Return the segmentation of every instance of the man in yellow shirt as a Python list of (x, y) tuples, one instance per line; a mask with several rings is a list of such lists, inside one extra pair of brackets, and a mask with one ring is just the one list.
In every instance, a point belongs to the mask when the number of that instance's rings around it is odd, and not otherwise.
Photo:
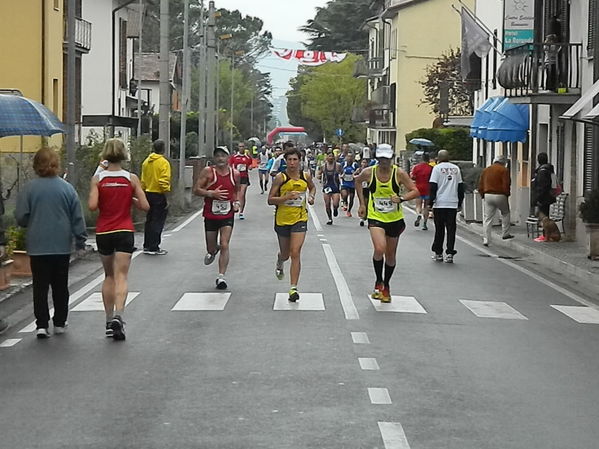
[(168, 209), (168, 205), (166, 195), (171, 189), (171, 169), (169, 161), (164, 157), (165, 147), (165, 143), (161, 140), (157, 140), (153, 142), (153, 151), (144, 161), (142, 165), (141, 184), (150, 205), (150, 209), (147, 213), (144, 234), (143, 253), (151, 255), (163, 255), (168, 254), (166, 250), (160, 248), (161, 236), (166, 220)]

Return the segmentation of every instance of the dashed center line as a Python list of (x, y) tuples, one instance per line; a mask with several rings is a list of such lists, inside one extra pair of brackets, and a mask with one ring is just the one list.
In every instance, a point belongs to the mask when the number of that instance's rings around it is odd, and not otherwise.
[(362, 370), (379, 370), (380, 368), (376, 359), (377, 358), (358, 358), (359, 363)]
[(387, 388), (368, 388), (368, 392), (370, 399), (371, 403), (375, 405), (388, 405), (392, 404), (392, 402)]

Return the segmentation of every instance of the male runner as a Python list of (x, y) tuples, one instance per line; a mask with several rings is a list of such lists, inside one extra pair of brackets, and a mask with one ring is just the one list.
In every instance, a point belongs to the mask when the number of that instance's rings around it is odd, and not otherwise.
[(252, 168), (252, 158), (246, 153), (245, 144), (241, 141), (238, 145), (237, 153), (229, 158), (229, 165), (238, 171), (240, 176), (240, 185), (238, 198), (240, 203), (239, 216), (240, 221), (244, 219), (244, 212), (246, 201), (246, 191), (250, 184), (249, 176), (249, 172)]
[(354, 204), (355, 192), (354, 174), (358, 169), (358, 165), (354, 160), (354, 156), (353, 151), (347, 154), (345, 161), (342, 165), (341, 182), (341, 193), (342, 201), (344, 205), (343, 208), (346, 212), (347, 217), (352, 217), (351, 212)]
[[(354, 173), (354, 187), (355, 185), (355, 181), (365, 169), (369, 167), (369, 160), (363, 157), (360, 162), (360, 166)], [(370, 181), (363, 181), (361, 182), (364, 197), (367, 207), (369, 197), (368, 186)], [(359, 225), (363, 227), (365, 223), (366, 217), (360, 217), (360, 221)]]
[(264, 146), (263, 146), (258, 156), (259, 162), (259, 167), (258, 165), (259, 173), (259, 179), (261, 190), (261, 195), (268, 188), (269, 170), (268, 164), (271, 159), (271, 155), (269, 150)]
[[(401, 203), (418, 197), (419, 193), (415, 185), (406, 172), (393, 164), (394, 151), (390, 144), (379, 144), (376, 150), (376, 158), (380, 161), (378, 165), (364, 169), (356, 179), (356, 187), (360, 204), (358, 213), (360, 217), (368, 218), (368, 225), (374, 248), (373, 262), (376, 278), (374, 290), (371, 297), (386, 303), (391, 302), (390, 282), (396, 263), (396, 253), (399, 237), (405, 229), (405, 224)], [(369, 181), (368, 191), (370, 195), (367, 209), (362, 181)], [(407, 191), (406, 195), (400, 196), (400, 185), (404, 187)], [(383, 264), (385, 269), (383, 278)]]
[(284, 275), (284, 262), (291, 257), (289, 301), (294, 302), (300, 299), (297, 289), (301, 268), (301, 250), (304, 242), (307, 229), (308, 214), (306, 203), (313, 205), (316, 190), (311, 175), (300, 170), (300, 163), (301, 153), (297, 148), (286, 149), (285, 156), (287, 166), (286, 171), (278, 174), (273, 181), (267, 204), (276, 206), (275, 223), (275, 231), (278, 237), (279, 246), (275, 274), (280, 281)]
[[(333, 225), (333, 216), (338, 217), (338, 212), (340, 197), (340, 183), (339, 176), (341, 172), (341, 166), (336, 161), (333, 151), (329, 151), (325, 161), (319, 172), (319, 177), (321, 178), (323, 187), (323, 196), (325, 203), (325, 208), (328, 218), (327, 225)], [(333, 211), (331, 214), (331, 201), (333, 206)]]
[(428, 203), (429, 199), (429, 181), (433, 168), (430, 164), (430, 158), (429, 154), (425, 152), (422, 156), (422, 161), (412, 168), (411, 177), (414, 181), (420, 193), (420, 197), (416, 199), (416, 207), (417, 217), (414, 224), (418, 228), (422, 220), (423, 222), (422, 230), (428, 230), (427, 223), (429, 216), (429, 207)]
[(213, 157), (214, 165), (204, 168), (201, 172), (193, 193), (205, 197), (203, 213), (204, 217), (207, 253), (204, 258), (205, 265), (210, 265), (214, 260), (216, 255), (220, 250), (219, 263), (219, 272), (216, 282), (216, 288), (222, 290), (227, 288), (225, 276), (229, 261), (229, 245), (234, 223), (234, 214), (239, 210), (240, 204), (237, 200), (240, 183), (240, 173), (226, 164), (230, 153), (226, 147), (218, 147), (214, 150)]

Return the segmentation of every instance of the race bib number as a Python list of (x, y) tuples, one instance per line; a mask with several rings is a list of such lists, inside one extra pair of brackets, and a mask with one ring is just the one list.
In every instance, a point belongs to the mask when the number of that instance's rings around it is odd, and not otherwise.
[(303, 207), (305, 200), (306, 196), (306, 192), (302, 192), (297, 199), (289, 200), (285, 201), (284, 205), (288, 206), (293, 207)]
[(388, 213), (393, 211), (396, 209), (396, 205), (392, 202), (391, 198), (374, 198), (374, 206), (377, 211), (383, 213)]
[(231, 208), (231, 202), (229, 201), (213, 200), (212, 205), (212, 213), (215, 215), (226, 215), (230, 212)]
[(247, 170), (247, 166), (244, 164), (240, 164), (237, 166), (237, 170), (240, 172), (245, 172)]
[(332, 192), (332, 188), (328, 187), (325, 187), (323, 190), (324, 193), (326, 194), (330, 194)]
[(344, 181), (349, 182), (353, 181), (354, 179), (353, 174), (344, 174), (343, 179)]

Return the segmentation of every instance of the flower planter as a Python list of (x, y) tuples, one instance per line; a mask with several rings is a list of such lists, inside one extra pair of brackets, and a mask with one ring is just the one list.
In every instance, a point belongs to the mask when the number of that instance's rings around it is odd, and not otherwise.
[(599, 223), (586, 223), (587, 234), (588, 238), (589, 246), (589, 253), (588, 258), (592, 260), (599, 260)]
[(11, 272), (13, 264), (13, 260), (9, 259), (0, 263), (0, 290), (4, 290), (10, 287)]
[(20, 250), (14, 250), (13, 253), (12, 258), (14, 262), (13, 265), (12, 275), (19, 277), (28, 277), (32, 276), (31, 269), (30, 261), (30, 257), (26, 251)]

